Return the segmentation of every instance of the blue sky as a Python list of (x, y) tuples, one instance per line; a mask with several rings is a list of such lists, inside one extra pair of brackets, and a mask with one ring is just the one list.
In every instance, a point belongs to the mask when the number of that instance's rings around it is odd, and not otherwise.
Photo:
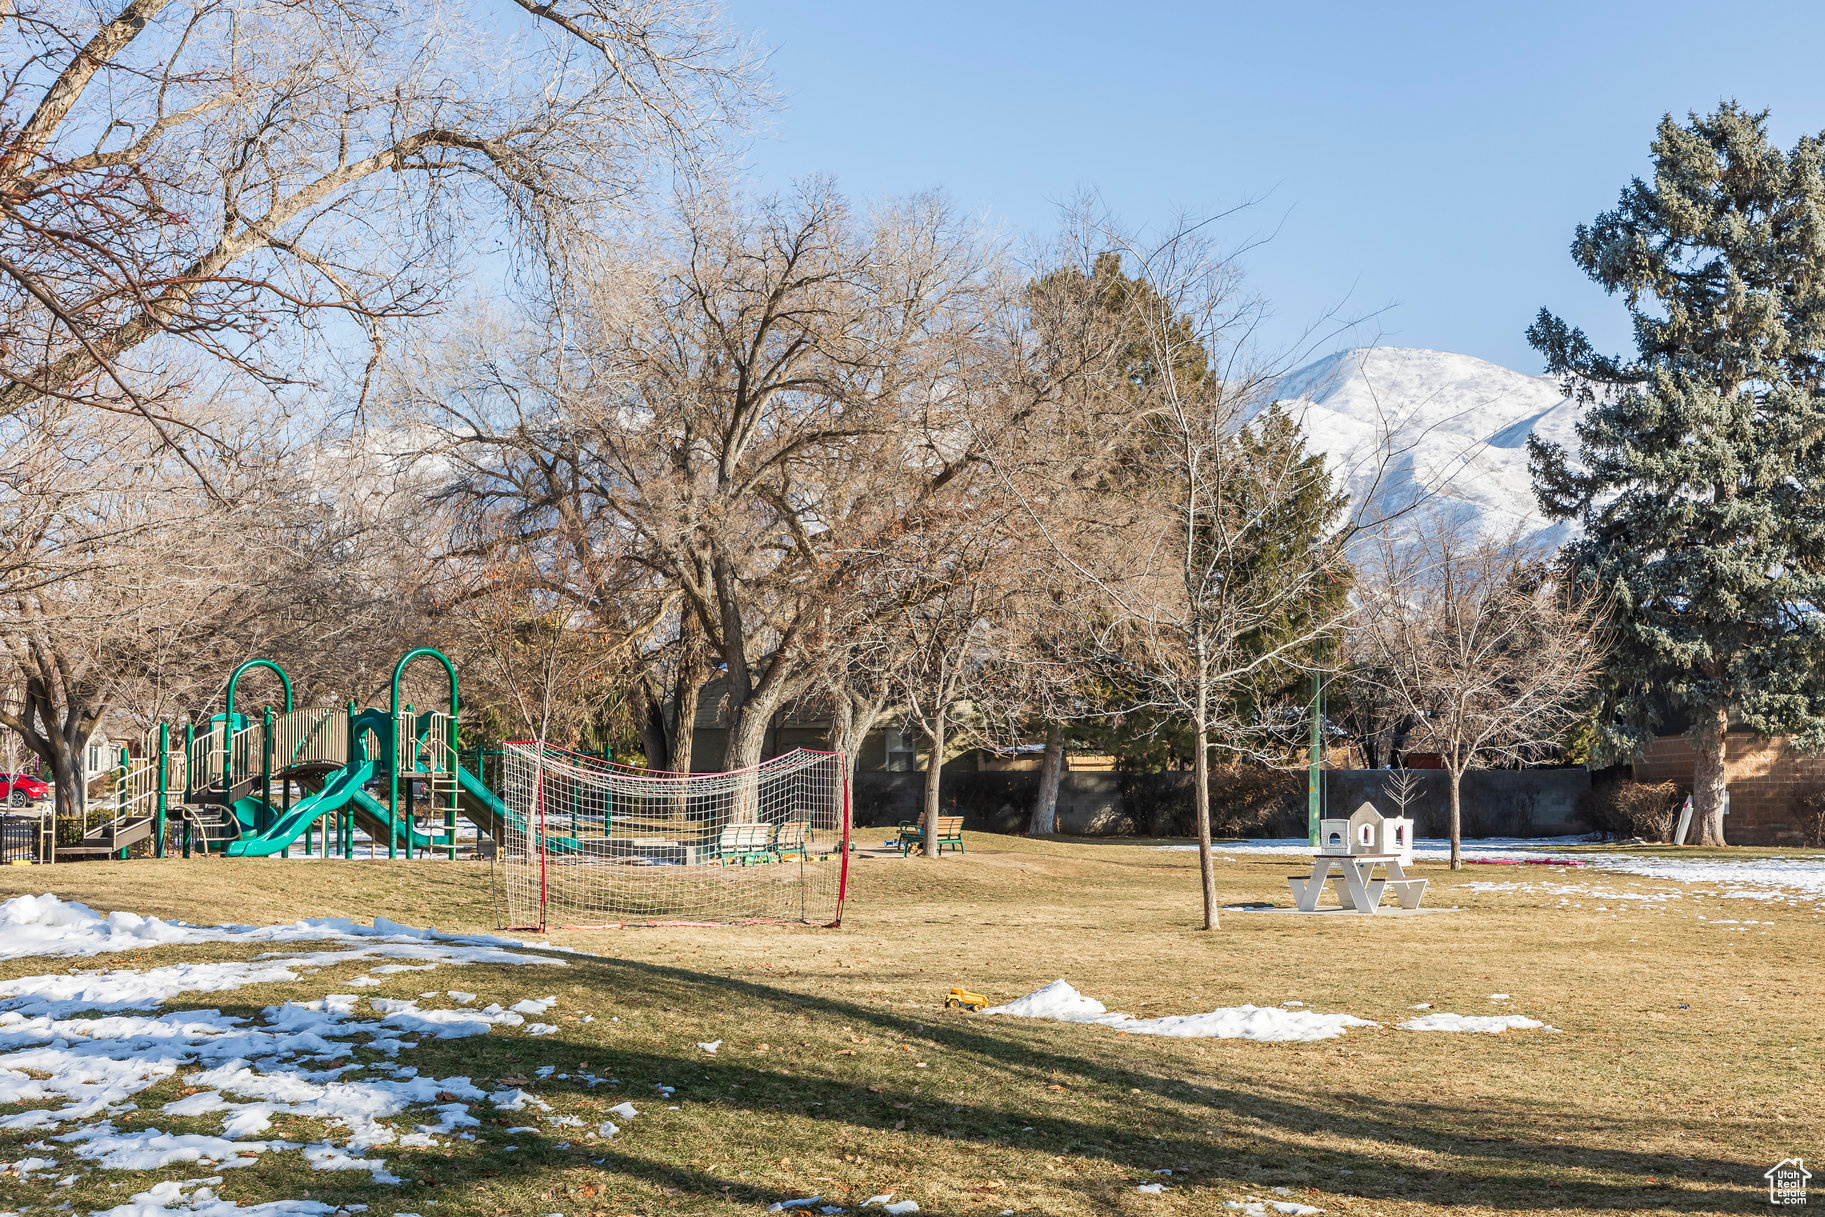
[(775, 48), (771, 67), (785, 104), (750, 155), (763, 183), (779, 184), (806, 173), (828, 173), (864, 199), (940, 185), (963, 205), (1017, 231), (1051, 230), (1058, 202), (1091, 186), (1132, 224), (1161, 221), (1181, 208), (1205, 214), (1250, 197), (1261, 201), (1233, 235), (1278, 234), (1248, 261), (1256, 284), (1274, 303), (1281, 342), (1343, 300), (1355, 313), (1382, 310), (1364, 340), (1465, 352), (1532, 373), (1541, 369), (1522, 332), (1545, 304), (1614, 348), (1629, 338), (1621, 307), (1579, 276), (1566, 254), (1574, 226), (1611, 205), (1630, 176), (1646, 171), (1647, 146), (1660, 115), (1713, 107), (1723, 96), (1772, 111), (1771, 132), (1786, 147), (1803, 131), (1825, 129), (1825, 5), (1797, 3), (1137, 3), (812, 3), (807, 0), (727, 0), (730, 18)]

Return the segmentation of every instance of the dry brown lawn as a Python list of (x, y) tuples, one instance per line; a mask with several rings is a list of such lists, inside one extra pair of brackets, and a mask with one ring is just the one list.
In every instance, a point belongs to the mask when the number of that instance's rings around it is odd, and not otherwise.
[[(559, 993), (558, 1035), (425, 1042), (407, 1058), (424, 1072), (506, 1078), (584, 1062), (622, 1082), (612, 1095), (553, 1079), (531, 1086), (559, 1111), (594, 1119), (627, 1097), (643, 1110), (614, 1141), (559, 1147), (557, 1132), (531, 1139), (490, 1126), (480, 1140), (428, 1151), (381, 1150), (407, 1185), (376, 1189), (358, 1172), (315, 1176), (285, 1154), (230, 1173), (222, 1194), (243, 1203), (302, 1195), (428, 1217), (510, 1214), (757, 1213), (773, 1202), (816, 1194), (844, 1208), (889, 1191), (933, 1214), (1204, 1215), (1247, 1197), (1317, 1206), (1332, 1214), (1759, 1211), (1768, 1204), (1761, 1172), (1787, 1156), (1824, 1159), (1819, 901), (1723, 900), (1694, 885), (1543, 866), (1419, 867), (1434, 882), (1425, 903), (1460, 911), (1410, 918), (1302, 918), (1229, 911), (1218, 933), (1196, 931), (1196, 856), (1135, 842), (1037, 842), (972, 834), (965, 858), (858, 860), (842, 929), (783, 927), (553, 932), (551, 942), (599, 955), (557, 970), (469, 967), (458, 977), (407, 975), (364, 994), (410, 998), (428, 984), (478, 991), (489, 1001)], [(485, 863), (209, 860), (74, 865), (0, 871), (0, 896), (47, 890), (88, 904), (201, 922), (266, 923), (327, 914), (476, 931), (494, 927)], [(961, 984), (1004, 1002), (1061, 977), (1112, 1008), (1147, 1017), (1294, 1001), (1383, 1023), (1312, 1044), (1173, 1039), (940, 1009), (945, 990)], [(111, 1181), (100, 1171), (61, 1191), (0, 1178), (0, 1203), (104, 1209), (158, 1178), (195, 1177), (179, 1169)], [(1544, 1020), (1563, 1033), (1446, 1034), (1396, 1030), (1418, 1002), (1461, 1014), (1518, 1013)], [(1285, 858), (1221, 862), (1224, 899), (1287, 903)], [(329, 980), (306, 980), (185, 1001), (247, 1015), (284, 998), (321, 996)], [(131, 966), (253, 953), (183, 946), (80, 965)], [(0, 976), (64, 970), (72, 961), (15, 960)], [(216, 1132), (220, 1126), (144, 1115), (139, 1125)], [(0, 1162), (23, 1156), (29, 1136), (0, 1133)], [(146, 1109), (174, 1096), (181, 1081), (141, 1099)], [(656, 1082), (678, 1087), (675, 1099), (651, 1102)], [(693, 1045), (722, 1039), (713, 1058)]]

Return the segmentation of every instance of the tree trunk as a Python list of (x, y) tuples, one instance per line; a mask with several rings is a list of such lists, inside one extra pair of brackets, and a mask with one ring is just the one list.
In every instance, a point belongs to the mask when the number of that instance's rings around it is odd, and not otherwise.
[(1449, 798), (1450, 870), (1460, 870), (1463, 866), (1461, 852), (1461, 810), (1460, 791), (1462, 771), (1461, 767), (1448, 767)]
[(654, 694), (650, 677), (640, 681), (640, 705), (636, 723), (649, 770), (669, 771), (672, 767), (664, 703)]
[(1693, 797), (1693, 821), (1688, 837), (1696, 837), (1695, 844), (1706, 846), (1725, 846), (1724, 813), (1727, 784), (1725, 767), (1728, 719), (1727, 708), (1718, 708), (1710, 714), (1695, 733), (1695, 763)]
[(66, 749), (54, 749), (46, 759), (53, 776), (55, 814), (60, 817), (86, 817), (86, 788), (80, 752)]
[(750, 768), (761, 762), (774, 707), (770, 701), (757, 698), (738, 708), (733, 708), (727, 731), (722, 767), (726, 771)]
[(937, 857), (937, 822), (940, 806), (940, 789), (946, 731), (945, 713), (939, 710), (927, 731), (928, 753), (925, 773), (922, 821), (922, 839), (921, 854), (928, 858)]
[[(750, 768), (760, 763), (770, 720), (786, 692), (775, 680), (762, 679), (762, 689), (757, 691), (748, 655), (739, 597), (739, 582), (729, 558), (719, 553), (709, 563), (716, 588), (721, 634), (716, 646), (722, 659), (726, 733), (721, 768), (726, 771)], [(773, 664), (783, 663), (783, 657), (775, 654)]]
[(865, 700), (847, 689), (831, 688), (832, 712), (830, 727), (826, 737), (828, 749), (843, 754), (849, 774), (853, 776), (858, 755), (868, 736), (884, 715), (887, 698), (883, 694)]
[(694, 734), (702, 690), (706, 681), (705, 662), (705, 641), (701, 624), (693, 614), (686, 612), (681, 619), (677, 662), (664, 725), (668, 757), (666, 767), (675, 772), (691, 772), (694, 761)]
[(1204, 697), (1200, 691), (1200, 720), (1197, 727), (1194, 766), (1195, 802), (1204, 915), (1204, 930), (1218, 929), (1218, 913), (1212, 851), (1208, 758), (1208, 727), (1203, 719)]
[(674, 772), (691, 773), (694, 762), (694, 732), (703, 682), (699, 672), (679, 676), (671, 728), (668, 732), (668, 748), (667, 767)]
[(1064, 760), (1064, 732), (1062, 724), (1052, 723), (1048, 727), (1040, 778), (1028, 830), (1030, 836), (1053, 835), (1056, 831), (1056, 807)]
[[(50, 770), (54, 795), (54, 814), (59, 817), (86, 816), (86, 786), (83, 762), (84, 751), (100, 717), (100, 711), (92, 706), (68, 705), (69, 686), (56, 684), (56, 671), (44, 672), (52, 667), (34, 645), (28, 654), (41, 670), (27, 676), (23, 684), (18, 713), (5, 715), (5, 725), (16, 731), (29, 750)], [(61, 707), (55, 690), (63, 688), (66, 704)]]
[(842, 757), (844, 769), (844, 780), (853, 786), (856, 756), (861, 738), (855, 730), (857, 716), (854, 696), (845, 689), (833, 688), (829, 690), (831, 698), (831, 717), (826, 739), (826, 748)]

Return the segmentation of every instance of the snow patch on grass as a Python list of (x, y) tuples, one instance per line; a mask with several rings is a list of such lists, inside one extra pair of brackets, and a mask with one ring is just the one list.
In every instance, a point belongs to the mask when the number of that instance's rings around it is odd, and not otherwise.
[(1101, 1002), (1083, 995), (1062, 978), (1015, 1001), (983, 1011), (987, 1014), (1109, 1026), (1127, 1033), (1176, 1037), (1240, 1039), (1268, 1042), (1310, 1042), (1340, 1037), (1348, 1027), (1374, 1027), (1376, 1023), (1345, 1014), (1325, 1014), (1310, 1010), (1246, 1005), (1198, 1014), (1139, 1019), (1131, 1015), (1109, 1011)]
[[(0, 982), (0, 1105), (42, 1104), (0, 1119), (0, 1129), (80, 1128), (51, 1135), (88, 1169), (146, 1171), (197, 1161), (222, 1169), (251, 1165), (270, 1152), (298, 1151), (314, 1171), (365, 1171), (375, 1184), (400, 1184), (383, 1159), (362, 1154), (375, 1146), (431, 1147), (456, 1130), (481, 1124), (468, 1107), (484, 1098), (509, 1111), (550, 1105), (523, 1090), (484, 1091), (467, 1077), (421, 1077), (413, 1066), (346, 1063), (357, 1043), (394, 1058), (423, 1040), (485, 1035), (497, 1026), (525, 1026), (525, 1013), (543, 1013), (556, 999), (520, 1003), (520, 1010), (424, 1008), (415, 1001), (368, 999), (377, 1019), (358, 1016), (359, 995), (345, 992), (268, 1007), (255, 1019), (228, 1016), (214, 1009), (140, 1013), (185, 994), (226, 992), (256, 984), (287, 982), (353, 962), (370, 973), (337, 983), (348, 988), (381, 983), (373, 976), (483, 963), (564, 966), (564, 961), (522, 952), (512, 940), (442, 934), (377, 919), (371, 928), (338, 917), (276, 926), (195, 926), (127, 913), (99, 914), (86, 906), (47, 895), (0, 901), (0, 959), (37, 955), (78, 958), (169, 944), (330, 941), (345, 949), (271, 952), (255, 959), (22, 977)], [(155, 1214), (316, 1215), (332, 1207), (303, 1199), (242, 1207), (215, 1195), (216, 1178), (159, 1183), (106, 1211), (105, 1217), (151, 1217)], [(114, 1118), (136, 1108), (135, 1096), (180, 1072), (195, 1089), (161, 1108), (172, 1117), (220, 1116), (221, 1134), (116, 1129)], [(335, 1139), (312, 1144), (257, 1139), (280, 1114), (316, 1120), (340, 1131)], [(436, 1120), (402, 1133), (386, 1123), (414, 1108), (428, 1108)], [(44, 1157), (12, 1164), (22, 1178), (58, 1164)], [(451, 990), (449, 998), (468, 1004), (475, 994)], [(557, 1028), (533, 1023), (526, 1032), (547, 1035)]]
[(1726, 889), (1716, 894), (1726, 898), (1777, 900), (1799, 895), (1825, 900), (1825, 857), (1794, 858), (1778, 857), (1741, 860), (1600, 855), (1592, 861), (1606, 870), (1652, 879), (1707, 884)]
[[(1648, 879), (1707, 884), (1724, 890), (1710, 893), (1725, 898), (1779, 901), (1809, 898), (1825, 901), (1825, 857), (1783, 857), (1736, 859), (1662, 857), (1615, 852), (1569, 854), (1553, 851), (1569, 845), (1590, 845), (1595, 839), (1584, 835), (1547, 838), (1487, 838), (1462, 841), (1462, 855), (1466, 860), (1481, 862), (1548, 863), (1589, 868)], [(1216, 848), (1231, 859), (1280, 856), (1310, 856), (1313, 848), (1305, 838), (1277, 838), (1225, 843)], [(1414, 860), (1421, 862), (1443, 862), (1449, 860), (1449, 841), (1422, 838), (1414, 843)], [(1565, 886), (1564, 894), (1587, 894), (1597, 899), (1677, 899), (1679, 893), (1644, 894)], [(1476, 882), (1464, 885), (1471, 890), (1520, 890)], [(1166, 851), (1196, 850), (1197, 846), (1173, 844), (1154, 847)], [(1555, 890), (1542, 883), (1538, 890)]]
[(1466, 1016), (1445, 1012), (1440, 1012), (1397, 1023), (1399, 1029), (1413, 1031), (1426, 1031), (1500, 1033), (1509, 1030), (1543, 1030), (1554, 1033), (1559, 1030), (1540, 1021), (1517, 1015), (1489, 1016)]
[[(454, 943), (500, 948), (527, 946), (521, 941), (490, 936), (447, 934), (433, 928), (415, 929), (378, 916), (370, 927), (346, 918), (304, 919), (284, 925), (258, 926), (241, 925), (199, 926), (121, 911), (103, 915), (86, 905), (49, 894), (15, 897), (0, 903), (0, 960), (32, 956), (83, 957), (163, 945), (229, 942), (293, 942), (319, 940)], [(552, 963), (557, 961), (510, 951), (470, 957), (472, 962), (511, 963)], [(393, 970), (410, 970), (400, 965), (392, 965)]]
[(161, 1217), (166, 1214), (184, 1214), (190, 1217), (317, 1217), (335, 1212), (334, 1207), (321, 1202), (301, 1199), (275, 1201), (244, 1207), (217, 1197), (211, 1185), (220, 1183), (220, 1178), (212, 1180), (169, 1181), (156, 1184), (146, 1191), (132, 1196), (127, 1203), (103, 1210), (92, 1211), (91, 1217)]
[[(1563, 836), (1550, 838), (1488, 838), (1462, 841), (1462, 857), (1471, 860), (1533, 862), (1560, 860), (1569, 861), (1571, 865), (1582, 865), (1589, 860), (1584, 857), (1570, 859), (1548, 852), (1555, 847), (1588, 844), (1593, 839), (1587, 836)], [(1216, 847), (1217, 852), (1233, 857), (1304, 855), (1309, 859), (1315, 851), (1307, 838), (1274, 838), (1222, 843)], [(1416, 861), (1448, 862), (1450, 855), (1449, 840), (1424, 838), (1414, 841), (1413, 856)], [(1174, 844), (1154, 847), (1166, 851), (1196, 850), (1198, 846)]]

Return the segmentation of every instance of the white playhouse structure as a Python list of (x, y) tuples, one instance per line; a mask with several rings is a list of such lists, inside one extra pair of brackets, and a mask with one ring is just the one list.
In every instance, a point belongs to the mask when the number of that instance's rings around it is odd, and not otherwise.
[[(1403, 816), (1386, 817), (1366, 801), (1347, 819), (1324, 818), (1320, 822), (1319, 848), (1314, 854), (1310, 877), (1289, 876), (1289, 886), (1299, 912), (1318, 913), (1318, 900), (1326, 885), (1335, 882), (1340, 910), (1374, 915), (1385, 892), (1393, 895), (1402, 910), (1411, 911), (1419, 907), (1428, 880), (1406, 877), (1404, 867), (1412, 862), (1414, 839), (1413, 821)], [(1377, 868), (1385, 870), (1385, 878), (1375, 878)]]
[(1326, 818), (1320, 821), (1320, 853), (1328, 855), (1371, 855), (1396, 858), (1402, 865), (1411, 863), (1413, 847), (1413, 821), (1403, 816), (1385, 817), (1369, 802), (1365, 802), (1347, 819)]

